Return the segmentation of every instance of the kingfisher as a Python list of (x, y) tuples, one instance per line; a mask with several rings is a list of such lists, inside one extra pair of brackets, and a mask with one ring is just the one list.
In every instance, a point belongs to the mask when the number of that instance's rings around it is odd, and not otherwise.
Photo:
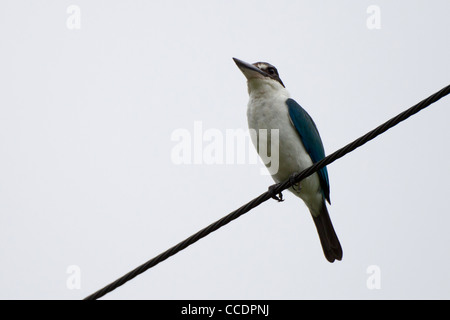
[[(246, 78), (249, 96), (247, 110), (248, 126), (256, 136), (252, 141), (261, 157), (260, 150), (262, 140), (273, 146), (274, 139), (278, 140), (278, 162), (277, 171), (269, 170), (275, 183), (279, 183), (293, 178), (293, 175), (306, 169), (325, 157), (324, 147), (316, 125), (308, 113), (294, 100), (290, 96), (275, 67), (268, 62), (258, 62), (251, 64), (233, 57), (234, 61)], [(321, 169), (288, 189), (303, 200), (310, 212), (316, 227), (324, 254), (327, 260), (332, 263), (336, 260), (342, 260), (343, 251), (331, 221), (327, 208), (326, 202), (330, 204), (330, 188), (327, 167)], [(269, 137), (264, 140), (261, 132), (272, 132), (277, 129), (278, 136)], [(282, 194), (271, 196), (282, 202)], [(269, 169), (269, 164), (263, 161)]]

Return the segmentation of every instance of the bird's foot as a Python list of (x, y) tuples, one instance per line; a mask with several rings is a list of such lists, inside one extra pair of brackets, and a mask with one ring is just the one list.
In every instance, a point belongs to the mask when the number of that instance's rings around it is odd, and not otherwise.
[(277, 193), (276, 190), (276, 188), (277, 184), (273, 185), (268, 188), (268, 191), (271, 197), (279, 202), (283, 202), (284, 201), (282, 192)]
[(295, 176), (296, 178), (296, 173), (295, 173), (291, 175), (290, 174), (289, 181), (293, 190), (297, 192), (299, 192), (301, 188), (300, 185), (300, 183), (296, 182)]

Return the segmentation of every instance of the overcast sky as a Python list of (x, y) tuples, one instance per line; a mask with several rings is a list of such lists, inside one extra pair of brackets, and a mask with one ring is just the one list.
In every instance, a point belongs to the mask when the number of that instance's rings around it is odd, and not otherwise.
[[(245, 79), (231, 57), (251, 62), (266, 61), (276, 66), (291, 96), (309, 112), (318, 126), (327, 155), (450, 83), (450, 3), (446, 0), (420, 1), (99, 1), (26, 1), (2, 0), (0, 6), (0, 299), (82, 299), (267, 190), (273, 179), (262, 173), (260, 162), (227, 163), (226, 133), (247, 128), (246, 108), (248, 97)], [(450, 275), (449, 142), (450, 96), (446, 98), (328, 167), (331, 187), (330, 215), (344, 251), (343, 261), (330, 264), (325, 260), (311, 216), (301, 200), (286, 191), (284, 203), (269, 201), (104, 297), (108, 299), (379, 299), (450, 298)], [(174, 132), (188, 133), (193, 141), (203, 141), (200, 151), (206, 152), (208, 132), (223, 137), (223, 162), (194, 161), (194, 143), (191, 163), (178, 164), (173, 158)]]

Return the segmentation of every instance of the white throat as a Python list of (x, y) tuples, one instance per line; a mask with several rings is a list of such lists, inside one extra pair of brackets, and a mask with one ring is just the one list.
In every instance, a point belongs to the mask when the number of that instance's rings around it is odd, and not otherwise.
[(289, 99), (289, 93), (279, 82), (269, 78), (254, 78), (247, 81), (247, 82), (250, 99), (269, 98), (276, 96), (284, 96)]
[(260, 102), (265, 101), (269, 101), (281, 99), (284, 103), (290, 96), (288, 91), (277, 81), (271, 79), (265, 78), (255, 78), (253, 79), (249, 79), (247, 83), (250, 102), (255, 102), (255, 100)]

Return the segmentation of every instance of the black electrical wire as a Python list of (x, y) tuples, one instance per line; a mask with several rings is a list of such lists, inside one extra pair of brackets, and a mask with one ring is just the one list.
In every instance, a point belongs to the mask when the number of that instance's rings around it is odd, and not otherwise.
[(401, 113), (359, 138), (333, 153), (301, 172), (292, 176), (291, 178), (284, 182), (271, 186), (269, 191), (267, 191), (231, 213), (201, 230), (133, 270), (101, 289), (87, 297), (83, 300), (96, 300), (119, 287), (142, 273), (201, 239), (244, 214), (288, 188), (304, 179), (329, 164), (342, 157), (388, 130), (396, 125), (429, 106), (450, 93), (450, 84), (412, 107)]

